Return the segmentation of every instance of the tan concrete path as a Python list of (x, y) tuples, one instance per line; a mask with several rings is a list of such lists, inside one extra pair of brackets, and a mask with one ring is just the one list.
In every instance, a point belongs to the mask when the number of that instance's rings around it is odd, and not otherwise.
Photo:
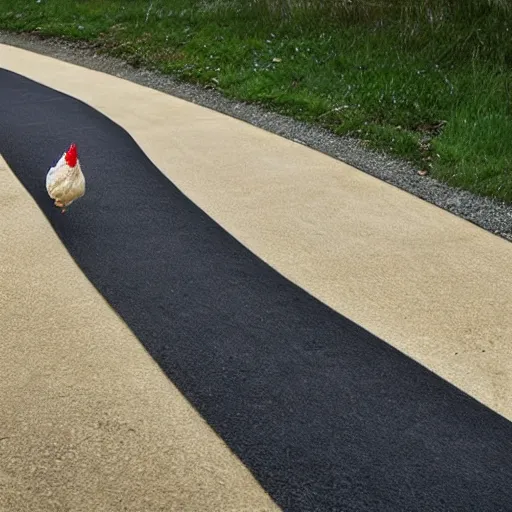
[(0, 45), (0, 65), (88, 103), (125, 128), (154, 162), (178, 187), (233, 235), (272, 266), (317, 297), (508, 418), (512, 420), (512, 244), (419, 199), (322, 154), (216, 112), (118, 78), (5, 45)]
[(336, 160), (227, 116), (121, 79), (0, 44), (0, 65), (88, 103), (128, 130), (150, 158), (186, 194), (245, 245), (293, 281), (333, 307), (511, 420), (512, 414), (512, 245), (469, 223)]
[(88, 281), (70, 257), (44, 216), (1, 158), (0, 161), (0, 512), (101, 512), (131, 511), (224, 512), (268, 512), (278, 510), (249, 472), (202, 419), (161, 371), (131, 332)]
[[(0, 65), (86, 102), (128, 130), (155, 164), (204, 210), (254, 252), (300, 286), (484, 403), (512, 420), (512, 245), (448, 213), (328, 157), (242, 122), (127, 81), (0, 44)], [(36, 210), (25, 217), (26, 205), (33, 205), (25, 194), (12, 185), (12, 176), (3, 170), (0, 270), (22, 277), (20, 286), (2, 276), (2, 327), (8, 324), (13, 335), (0, 343), (6, 357), (0, 361), (0, 434), (4, 431), (2, 420), (18, 433), (0, 442), (0, 460), (8, 461), (7, 469), (0, 465), (0, 485), (12, 490), (0, 495), (0, 508), (19, 501), (18, 493), (31, 505), (49, 488), (56, 494), (46, 497), (46, 504), (53, 499), (77, 499), (73, 510), (90, 510), (78, 496), (68, 498), (72, 486), (78, 486), (76, 493), (91, 497), (98, 488), (105, 489), (99, 499), (108, 504), (93, 510), (111, 510), (116, 499), (126, 498), (136, 509), (158, 510), (159, 498), (189, 504), (180, 510), (271, 510), (267, 497), (160, 373), (125, 327), (100, 299), (76, 267), (66, 269), (76, 286), (57, 299), (51, 288), (54, 259), (73, 263)], [(59, 312), (67, 304), (74, 304), (68, 313), (79, 324), (70, 331), (84, 333), (84, 340), (72, 349), (67, 345), (68, 322), (48, 333), (37, 323), (47, 313), (53, 322), (62, 322)], [(143, 507), (145, 483), (152, 482), (154, 509)], [(58, 469), (67, 456), (78, 461), (71, 476)], [(34, 361), (30, 350), (35, 342), (42, 346), (42, 360)], [(97, 454), (112, 454), (112, 466), (103, 467)], [(95, 323), (95, 317), (112, 316), (106, 329)], [(166, 449), (163, 439), (171, 437), (177, 444)], [(41, 254), (46, 254), (45, 264), (37, 263)], [(246, 489), (247, 495), (236, 495), (236, 489)], [(32, 219), (39, 219), (33, 233)], [(173, 474), (164, 482), (162, 474)]]

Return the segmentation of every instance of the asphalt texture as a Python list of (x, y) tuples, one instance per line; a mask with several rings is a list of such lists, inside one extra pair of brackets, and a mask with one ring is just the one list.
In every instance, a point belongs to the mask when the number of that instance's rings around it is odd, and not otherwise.
[[(49, 220), (66, 248), (92, 283), (120, 315), (164, 371), (285, 511), (512, 511), (512, 424), (295, 286), (246, 249), (189, 200), (151, 163), (126, 131), (87, 105), (5, 70), (0, 70), (0, 152)], [(44, 185), (46, 172), (73, 140), (76, 144), (87, 183), (87, 194), (62, 215), (47, 195)], [(56, 281), (55, 290), (73, 284)]]

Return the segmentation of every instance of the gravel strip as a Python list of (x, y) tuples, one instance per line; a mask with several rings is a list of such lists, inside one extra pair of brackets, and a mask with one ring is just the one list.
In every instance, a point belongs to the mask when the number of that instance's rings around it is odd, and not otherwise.
[(133, 68), (122, 60), (98, 54), (88, 43), (63, 41), (59, 39), (43, 39), (34, 35), (16, 34), (0, 31), (0, 43), (11, 45), (120, 77), (218, 111), (312, 148), (338, 159), (469, 221), (507, 240), (512, 241), (512, 206), (445, 185), (427, 176), (419, 176), (416, 169), (408, 163), (379, 152), (368, 149), (358, 139), (337, 136), (319, 127), (268, 111), (259, 106), (228, 99), (213, 89), (181, 82), (158, 72)]

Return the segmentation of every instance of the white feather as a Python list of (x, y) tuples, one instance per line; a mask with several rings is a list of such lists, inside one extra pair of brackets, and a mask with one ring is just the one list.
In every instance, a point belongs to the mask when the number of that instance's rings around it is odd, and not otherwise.
[(65, 157), (66, 153), (64, 153), (57, 163), (48, 171), (46, 178), (46, 188), (50, 197), (55, 200), (55, 204), (60, 203), (58, 206), (66, 207), (85, 194), (85, 178), (81, 170), (80, 164), (78, 160), (75, 167), (71, 168), (66, 162)]

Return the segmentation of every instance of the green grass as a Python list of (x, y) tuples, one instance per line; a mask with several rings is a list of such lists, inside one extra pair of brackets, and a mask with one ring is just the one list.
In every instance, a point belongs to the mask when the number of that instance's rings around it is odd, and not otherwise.
[(322, 0), (216, 0), (123, 0), (11, 0), (0, 3), (0, 28), (89, 41), (101, 51), (125, 59), (133, 65), (156, 69), (188, 81), (207, 84), (220, 90), (229, 97), (259, 103), (302, 120), (318, 123), (336, 133), (354, 135), (363, 139), (371, 146), (408, 159), (420, 168), (428, 167), (433, 176), (450, 184), (512, 203), (512, 39), (510, 29), (512, 14), (505, 1), (471, 0), (378, 0), (370, 1)]

